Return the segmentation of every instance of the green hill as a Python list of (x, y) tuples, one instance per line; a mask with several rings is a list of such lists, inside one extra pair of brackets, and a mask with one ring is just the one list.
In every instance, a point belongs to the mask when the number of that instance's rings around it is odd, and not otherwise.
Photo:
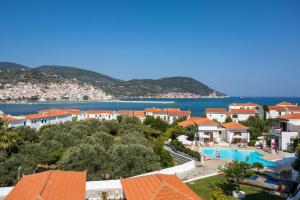
[[(26, 66), (8, 62), (0, 62), (0, 83), (3, 84), (7, 83), (28, 82), (38, 83), (39, 82), (57, 82), (66, 79), (75, 79), (79, 81), (91, 84), (105, 91), (106, 93), (111, 94), (116, 97), (130, 97), (151, 96), (155, 96), (172, 92), (179, 93), (190, 93), (198, 95), (206, 96), (213, 92), (213, 89), (198, 81), (189, 77), (169, 77), (157, 79), (135, 79), (127, 81), (116, 79), (106, 75), (92, 71), (86, 70), (80, 68), (67, 66), (50, 65), (46, 65), (34, 68), (30, 68)], [(221, 97), (223, 94), (219, 92), (215, 93)]]

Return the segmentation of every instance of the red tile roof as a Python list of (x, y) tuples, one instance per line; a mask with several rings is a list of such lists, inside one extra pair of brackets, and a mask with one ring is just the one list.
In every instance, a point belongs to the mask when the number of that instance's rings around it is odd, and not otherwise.
[(255, 103), (249, 102), (247, 103), (233, 103), (229, 105), (232, 106), (246, 106), (255, 107), (253, 106), (258, 107), (263, 107), (260, 105)]
[(133, 110), (119, 110), (118, 109), (117, 114), (122, 115), (133, 115)]
[(154, 108), (145, 108), (144, 110), (147, 112), (158, 112), (162, 110), (161, 108), (157, 108), (153, 107)]
[(218, 113), (227, 114), (228, 113), (227, 109), (223, 108), (206, 108), (205, 111), (205, 113)]
[(179, 112), (180, 110), (180, 108), (163, 108), (164, 111), (171, 112)]
[(35, 119), (41, 119), (55, 117), (70, 115), (71, 115), (71, 113), (62, 111), (62, 112), (47, 113), (37, 114), (30, 114), (25, 116), (27, 120), (28, 119), (30, 120)]
[(127, 200), (201, 200), (201, 198), (194, 193), (186, 184), (175, 175), (153, 174), (155, 175), (149, 175), (137, 177), (122, 179), (121, 180), (122, 187), (125, 194)]
[(290, 106), (285, 108), (288, 110), (291, 111), (300, 111), (300, 106)]
[(268, 106), (268, 110), (272, 110), (281, 111), (285, 111), (285, 107), (281, 106)]
[(87, 110), (87, 112), (86, 110), (87, 114), (113, 114), (114, 111), (112, 110)]
[(218, 125), (218, 123), (213, 120), (211, 120), (207, 118), (199, 118), (193, 117), (189, 119), (178, 123), (179, 126), (186, 127), (192, 125)]
[(7, 122), (12, 122), (23, 121), (27, 119), (19, 117), (14, 117), (3, 114), (0, 114), (0, 119), (1, 119)]
[(85, 200), (86, 184), (86, 172), (64, 171), (48, 171), (30, 175), (24, 175), (21, 179), (7, 196), (4, 200), (64, 200), (68, 199), (75, 200)]
[(289, 120), (292, 119), (300, 119), (300, 113), (294, 113), (292, 114), (288, 114), (280, 116), (277, 118)]
[(256, 111), (253, 109), (231, 109), (230, 112), (232, 114), (256, 114)]
[(232, 122), (228, 122), (230, 123), (225, 123), (221, 124), (221, 126), (227, 129), (248, 129), (248, 127), (238, 123)]
[(281, 102), (275, 105), (280, 106), (295, 106), (296, 104), (290, 102), (284, 101), (282, 102)]
[(48, 113), (60, 113), (64, 112), (70, 114), (80, 114), (82, 111), (78, 109), (46, 109), (38, 111), (39, 114)]
[(171, 116), (188, 116), (192, 113), (189, 111), (168, 111), (167, 114)]

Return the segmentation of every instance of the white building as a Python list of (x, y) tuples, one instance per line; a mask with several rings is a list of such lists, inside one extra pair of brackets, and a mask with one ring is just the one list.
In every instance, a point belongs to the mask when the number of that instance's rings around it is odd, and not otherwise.
[(224, 108), (206, 108), (205, 111), (206, 117), (211, 120), (215, 120), (219, 122), (220, 123), (224, 123), (227, 117), (228, 115), (229, 117), (229, 112)]
[(255, 111), (255, 115), (256, 113), (262, 120), (264, 116), (264, 110), (262, 106), (258, 104), (249, 102), (247, 103), (234, 103), (229, 105), (229, 111), (233, 110), (244, 109), (248, 109), (246, 110), (250, 109)]
[(178, 123), (179, 126), (185, 127), (193, 125), (197, 125), (196, 142), (203, 146), (211, 146), (215, 144), (220, 142), (222, 138), (221, 135), (222, 133), (225, 129), (220, 126), (216, 121), (208, 119), (209, 118), (193, 118), (193, 117), (188, 120)]
[(270, 132), (271, 140), (271, 148), (274, 152), (278, 150), (289, 150), (291, 147), (293, 143), (293, 139), (299, 137), (300, 131), (300, 113), (295, 113), (293, 114), (286, 114), (274, 119), (277, 123), (277, 126), (271, 128), (269, 132)]
[(191, 115), (191, 112), (189, 111), (183, 111), (178, 108), (157, 108), (153, 107), (155, 108), (145, 108), (145, 115), (148, 116), (153, 116), (154, 118), (158, 118), (168, 122), (170, 124), (174, 123), (177, 120), (181, 118), (189, 119)]
[(57, 113), (35, 114), (26, 115), (26, 122), (24, 125), (28, 126), (32, 128), (38, 129), (45, 125), (57, 124), (64, 123), (68, 121), (72, 121), (72, 115), (71, 113), (61, 112), (62, 113), (55, 112)]
[(232, 118), (233, 122), (238, 122), (247, 120), (250, 116), (254, 116), (258, 113), (255, 110), (251, 109), (231, 109), (230, 112), (230, 117)]
[(238, 123), (232, 122), (228, 122), (230, 123), (225, 123), (221, 125), (221, 126), (225, 128), (227, 130), (223, 133), (225, 134), (221, 134), (223, 140), (227, 141), (229, 143), (248, 143), (250, 140), (250, 135), (248, 131), (249, 128), (248, 127)]
[(117, 119), (117, 112), (112, 110), (87, 110), (84, 114), (84, 119), (91, 119), (108, 120), (112, 120)]
[(273, 119), (279, 117), (283, 115), (296, 113), (300, 113), (300, 106), (296, 106), (298, 105), (293, 103), (287, 102), (282, 102), (280, 103), (279, 103), (274, 106), (268, 106), (268, 111), (266, 111), (266, 118), (269, 119), (269, 118)]

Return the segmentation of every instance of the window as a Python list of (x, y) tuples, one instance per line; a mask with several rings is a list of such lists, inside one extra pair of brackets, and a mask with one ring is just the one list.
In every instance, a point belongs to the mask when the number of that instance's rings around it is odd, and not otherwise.
[(221, 117), (223, 117), (223, 114), (221, 114)]
[(234, 115), (233, 113), (232, 118), (238, 118), (238, 117), (235, 113)]

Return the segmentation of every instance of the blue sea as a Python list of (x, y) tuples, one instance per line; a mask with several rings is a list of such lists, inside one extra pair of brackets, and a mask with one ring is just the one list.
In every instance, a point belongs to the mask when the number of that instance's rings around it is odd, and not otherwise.
[[(43, 109), (60, 108), (75, 108), (83, 110), (96, 109), (100, 109), (119, 110), (123, 109), (138, 110), (142, 110), (148, 107), (178, 107), (184, 110), (190, 110), (193, 116), (200, 116), (204, 114), (204, 109), (210, 107), (223, 108), (221, 107), (227, 108), (229, 104), (233, 103), (244, 102), (250, 102), (257, 103), (263, 105), (274, 105), (282, 101), (287, 101), (297, 103), (300, 105), (300, 97), (243, 97), (245, 98), (237, 97), (232, 97), (228, 98), (219, 98), (185, 99), (121, 99), (127, 101), (146, 101), (137, 103), (129, 102), (81, 102), (59, 103), (49, 103), (49, 102), (33, 104), (0, 104), (0, 110), (7, 114), (16, 115), (23, 115), (28, 114), (35, 113), (39, 110)], [(159, 102), (166, 101), (171, 101), (175, 103), (168, 103), (170, 104), (153, 102), (154, 100)]]

